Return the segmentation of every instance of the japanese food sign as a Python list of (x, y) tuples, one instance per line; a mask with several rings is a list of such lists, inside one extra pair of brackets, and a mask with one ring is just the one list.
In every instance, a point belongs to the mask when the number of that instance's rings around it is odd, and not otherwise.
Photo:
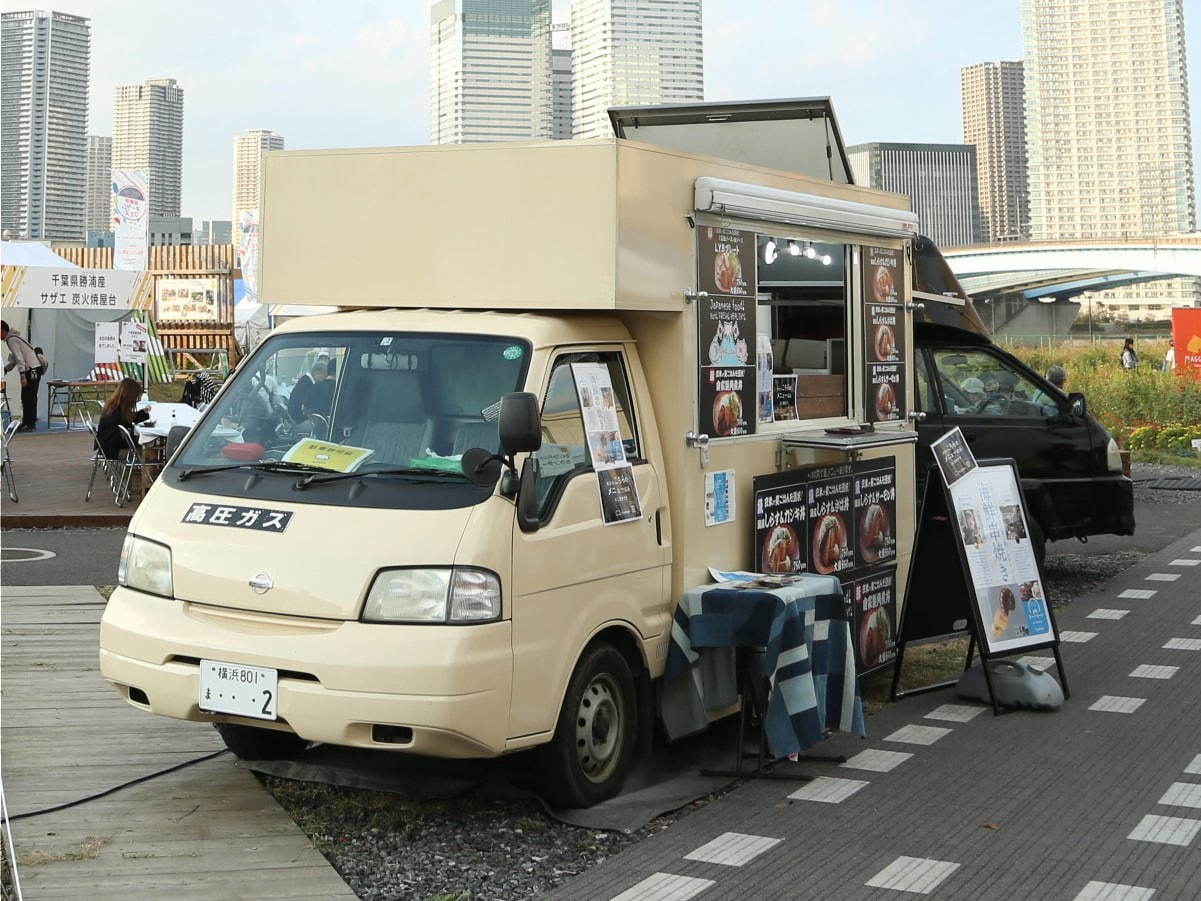
[(699, 225), (698, 230), (698, 294), (697, 304), (699, 388), (699, 431), (716, 438), (754, 434), (758, 418), (758, 387), (756, 375), (756, 238), (753, 232)]
[(865, 418), (867, 422), (899, 421), (905, 419), (905, 333), (902, 260), (903, 251), (866, 246), (862, 250), (862, 284), (864, 303), (864, 354)]

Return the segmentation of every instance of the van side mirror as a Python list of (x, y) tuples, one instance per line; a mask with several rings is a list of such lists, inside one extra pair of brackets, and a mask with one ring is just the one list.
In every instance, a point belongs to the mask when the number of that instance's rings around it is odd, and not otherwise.
[(481, 448), (471, 448), (463, 453), (461, 461), (462, 470), (468, 479), (481, 487), (491, 489), (496, 483), (503, 469), (504, 463), (501, 457)]
[(502, 396), (499, 418), (499, 434), (501, 446), (505, 454), (511, 458), (519, 453), (532, 453), (540, 449), (542, 441), (542, 435), (538, 400), (535, 394), (528, 392), (511, 392)]
[(1074, 415), (1081, 417), (1085, 416), (1087, 412), (1087, 407), (1084, 394), (1077, 392), (1073, 392), (1068, 395), (1071, 411)]

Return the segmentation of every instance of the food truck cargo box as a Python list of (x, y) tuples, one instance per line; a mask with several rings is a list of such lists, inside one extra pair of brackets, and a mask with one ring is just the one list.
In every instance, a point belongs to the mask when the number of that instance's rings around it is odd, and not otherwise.
[(685, 306), (684, 291), (694, 285), (694, 234), (683, 223), (694, 207), (694, 180), (706, 176), (907, 210), (906, 197), (615, 139), (579, 141), (269, 152), (265, 154), (260, 249), (261, 300), (273, 304), (492, 309), (679, 311)]

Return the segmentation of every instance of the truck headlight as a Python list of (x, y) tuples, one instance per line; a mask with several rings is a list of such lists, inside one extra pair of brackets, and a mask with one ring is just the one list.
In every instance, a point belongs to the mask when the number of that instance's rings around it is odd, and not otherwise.
[(173, 598), (172, 562), (170, 549), (165, 545), (131, 534), (127, 534), (122, 548), (117, 577), (118, 585), (168, 598)]
[(467, 623), (493, 621), (501, 616), (501, 592), (499, 578), (487, 570), (462, 567), (444, 568), (393, 569), (378, 573), (369, 591), (362, 617), (364, 621), (386, 623)]
[(1114, 471), (1119, 472), (1123, 471), (1123, 466), (1119, 447), (1115, 439), (1110, 437), (1107, 447), (1107, 467), (1109, 471)]

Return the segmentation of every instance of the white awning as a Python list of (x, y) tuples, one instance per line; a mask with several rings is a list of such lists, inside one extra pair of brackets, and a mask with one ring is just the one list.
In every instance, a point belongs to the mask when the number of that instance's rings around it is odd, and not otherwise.
[(69, 268), (79, 268), (77, 265), (57, 255), (42, 243), (34, 241), (2, 241), (0, 245), (0, 264), (11, 266), (41, 267), (62, 269)]

